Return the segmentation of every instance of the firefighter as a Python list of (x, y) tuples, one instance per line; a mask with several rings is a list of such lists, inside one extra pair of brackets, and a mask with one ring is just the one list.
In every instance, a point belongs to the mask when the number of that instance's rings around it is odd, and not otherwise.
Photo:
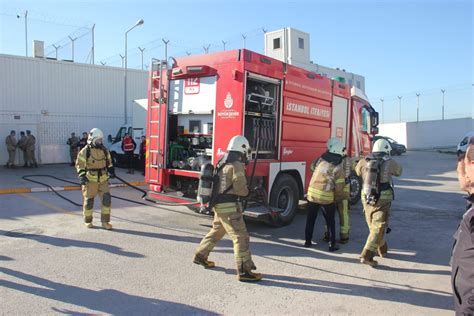
[(23, 167), (28, 167), (28, 162), (26, 148), (26, 136), (24, 131), (21, 131), (20, 134), (20, 139), (18, 142), (17, 147), (22, 151), (23, 155), (24, 163)]
[(90, 132), (87, 144), (79, 153), (76, 162), (76, 169), (81, 182), (83, 195), (84, 199), (83, 208), (84, 221), (87, 228), (92, 228), (94, 197), (99, 194), (101, 201), (101, 217), (102, 227), (108, 230), (113, 229), (110, 223), (111, 209), (111, 197), (108, 179), (116, 177), (110, 153), (103, 144), (103, 134), (101, 130), (97, 128), (93, 128)]
[[(452, 275), (451, 280), (454, 296), (456, 315), (474, 315), (474, 286), (473, 282), (474, 278), (474, 209), (471, 204), (474, 203), (474, 195), (471, 185), (471, 180), (467, 177), (471, 172), (471, 177), (474, 170), (474, 165), (471, 163), (474, 162), (474, 138), (471, 138), (465, 157), (463, 156), (462, 162), (466, 164), (461, 173), (458, 167), (458, 176), (461, 187), (464, 191), (468, 191), (468, 203), (467, 210), (463, 216), (460, 224), (454, 236), (455, 240), (451, 259)], [(469, 186), (465, 185), (469, 182)]]
[(134, 153), (136, 147), (136, 143), (130, 135), (130, 134), (126, 133), (122, 142), (122, 149), (124, 152), (126, 157), (127, 165), (128, 170), (127, 173), (132, 174), (134, 173), (133, 167)]
[(242, 136), (235, 136), (229, 142), (226, 155), (218, 164), (218, 174), (219, 180), (214, 188), (218, 193), (213, 199), (213, 204), (214, 218), (212, 228), (210, 231), (202, 240), (196, 251), (193, 262), (208, 268), (216, 267), (213, 261), (208, 261), (208, 257), (218, 241), (227, 233), (231, 237), (234, 247), (234, 254), (236, 262), (238, 280), (242, 282), (254, 282), (262, 279), (262, 274), (251, 272), (257, 268), (252, 260), (249, 245), (249, 236), (243, 219), (241, 198), (247, 196), (249, 192), (245, 175), (245, 164), (247, 163), (250, 153), (250, 146), (248, 140)]
[(74, 166), (77, 156), (79, 147), (79, 138), (75, 136), (75, 132), (71, 133), (71, 137), (67, 140), (67, 146), (68, 144), (70, 148), (69, 153), (70, 151), (71, 166)]
[[(345, 147), (342, 158), (342, 167), (344, 171), (345, 177), (345, 184), (343, 192), (336, 202), (336, 206), (338, 211), (339, 218), (340, 238), (340, 244), (346, 244), (349, 240), (350, 221), (349, 214), (350, 185), (349, 178), (353, 168), (353, 164), (351, 158), (347, 156)], [(323, 239), (325, 241), (329, 241), (329, 235), (327, 226), (325, 226), (325, 233)], [(315, 172), (314, 170), (318, 161), (314, 161), (311, 165), (311, 171)], [(337, 138), (331, 138), (327, 144), (328, 150), (331, 144), (330, 142)]]
[(9, 158), (5, 167), (10, 168), (15, 168), (14, 164), (16, 151), (17, 146), (16, 133), (13, 129), (7, 137), (6, 137), (5, 141), (9, 157)]
[(360, 256), (360, 262), (369, 265), (373, 267), (377, 266), (377, 261), (372, 259), (377, 253), (381, 258), (386, 257), (388, 250), (388, 246), (384, 238), (384, 234), (388, 224), (389, 212), (393, 196), (392, 176), (400, 176), (402, 173), (402, 167), (394, 160), (390, 158), (391, 146), (385, 139), (379, 139), (374, 143), (372, 155), (360, 160), (355, 169), (357, 175), (362, 177), (362, 202), (366, 220), (370, 231), (364, 248)]
[(82, 137), (79, 142), (78, 145), (79, 148), (78, 149), (79, 151), (83, 149), (87, 144), (88, 137), (88, 133), (87, 132), (83, 132), (82, 135)]
[(38, 168), (38, 165), (35, 156), (36, 137), (32, 134), (30, 130), (26, 130), (26, 139), (25, 143), (27, 158), (28, 163), (30, 167), (33, 167)]
[(344, 171), (342, 167), (342, 156), (344, 152), (344, 147), (339, 139), (333, 138), (328, 141), (328, 151), (323, 154), (316, 165), (310, 183), (307, 194), (307, 198), (308, 202), (307, 207), (308, 212), (305, 233), (305, 247), (311, 247), (315, 221), (320, 208), (322, 208), (326, 223), (329, 229), (329, 251), (331, 252), (339, 250), (335, 240), (335, 218), (336, 201), (340, 199), (343, 193), (345, 182)]

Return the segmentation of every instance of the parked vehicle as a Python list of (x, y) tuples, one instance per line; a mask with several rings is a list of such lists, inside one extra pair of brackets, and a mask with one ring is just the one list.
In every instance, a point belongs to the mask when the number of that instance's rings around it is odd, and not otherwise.
[(458, 155), (466, 152), (467, 148), (469, 144), (469, 141), (471, 137), (474, 137), (474, 131), (470, 131), (463, 136), (461, 140), (457, 146), (457, 153)]
[[(310, 168), (311, 162), (326, 151), (326, 141), (331, 137), (338, 137), (345, 145), (350, 156), (356, 159), (371, 152), (373, 135), (378, 133), (378, 113), (374, 110), (363, 92), (342, 82), (329, 79), (310, 71), (302, 69), (245, 49), (173, 59), (173, 64), (168, 65), (163, 61), (153, 60), (150, 75), (147, 138), (148, 143), (146, 179), (149, 185), (148, 197), (153, 199), (188, 203), (196, 199), (200, 167), (207, 162), (215, 164), (224, 154), (229, 140), (236, 135), (244, 135), (252, 145), (254, 159), (247, 168), (247, 175), (259, 194), (254, 194), (246, 205), (244, 215), (277, 224), (289, 224), (296, 214), (299, 200), (304, 198), (312, 175)], [(351, 184), (353, 202), (360, 198), (360, 178), (352, 177)]]
[(378, 135), (377, 135), (373, 137), (373, 142), (374, 142), (379, 139), (383, 139), (387, 140), (390, 144), (392, 148), (391, 155), (400, 155), (404, 153), (406, 153), (406, 146), (402, 144), (400, 144), (396, 141), (393, 139), (389, 137)]
[(134, 100), (132, 108), (132, 124), (125, 124), (120, 127), (115, 137), (109, 136), (108, 143), (109, 141), (109, 148), (114, 164), (119, 166), (125, 163), (125, 155), (122, 149), (122, 141), (126, 133), (130, 134), (133, 138), (137, 145), (137, 146), (134, 152), (135, 157), (135, 161), (138, 161), (139, 151), (139, 145), (141, 141), (141, 137), (147, 135), (145, 130), (147, 114), (148, 103), (148, 99), (140, 99), (138, 100)]

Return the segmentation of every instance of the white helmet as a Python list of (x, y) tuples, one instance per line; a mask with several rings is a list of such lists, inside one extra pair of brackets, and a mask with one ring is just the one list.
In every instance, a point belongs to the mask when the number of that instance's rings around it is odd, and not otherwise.
[(102, 144), (104, 136), (102, 131), (101, 130), (97, 128), (94, 128), (90, 130), (89, 135), (87, 142), (90, 145), (97, 145)]
[(339, 155), (343, 156), (344, 154), (345, 148), (342, 143), (340, 139), (336, 138), (330, 138), (327, 142), (327, 146), (328, 152)]
[(372, 153), (381, 152), (385, 153), (390, 154), (390, 153), (392, 149), (389, 142), (385, 139), (381, 138), (375, 142), (373, 146)]
[(227, 149), (227, 151), (236, 151), (241, 153), (247, 157), (249, 160), (250, 158), (251, 150), (250, 145), (247, 139), (243, 136), (237, 135), (239, 136), (234, 136), (229, 142)]

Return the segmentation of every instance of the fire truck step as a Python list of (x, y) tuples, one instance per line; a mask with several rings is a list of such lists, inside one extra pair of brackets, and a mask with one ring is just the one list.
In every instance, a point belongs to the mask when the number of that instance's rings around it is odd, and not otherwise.
[[(252, 206), (247, 208), (246, 208), (244, 212), (243, 211), (244, 216), (245, 216), (257, 219), (264, 217), (270, 216), (270, 212), (268, 208), (264, 206)], [(275, 212), (280, 213), (284, 211), (285, 210), (277, 208), (275, 207), (269, 207)]]

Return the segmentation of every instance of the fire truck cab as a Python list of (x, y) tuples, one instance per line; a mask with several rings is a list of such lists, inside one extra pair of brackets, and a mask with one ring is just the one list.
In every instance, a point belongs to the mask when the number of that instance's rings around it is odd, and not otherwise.
[[(378, 114), (370, 105), (367, 98), (360, 90), (352, 89), (345, 83), (329, 79), (314, 73), (245, 49), (195, 56), (189, 56), (176, 59), (170, 57), (171, 63), (156, 60), (151, 63), (147, 128), (147, 143), (146, 180), (149, 185), (149, 197), (153, 199), (188, 203), (196, 200), (201, 165), (209, 162), (215, 165), (225, 152), (229, 141), (234, 135), (245, 135), (253, 149), (253, 159), (247, 167), (247, 175), (252, 193), (246, 202), (245, 215), (274, 223), (287, 224), (291, 222), (297, 211), (299, 200), (304, 199), (311, 176), (310, 164), (326, 150), (326, 141), (331, 137), (338, 137), (345, 144), (348, 154), (355, 159), (369, 153), (371, 149), (371, 137), (377, 133)], [(354, 176), (351, 180), (353, 202), (358, 200), (360, 193), (360, 181)]]

